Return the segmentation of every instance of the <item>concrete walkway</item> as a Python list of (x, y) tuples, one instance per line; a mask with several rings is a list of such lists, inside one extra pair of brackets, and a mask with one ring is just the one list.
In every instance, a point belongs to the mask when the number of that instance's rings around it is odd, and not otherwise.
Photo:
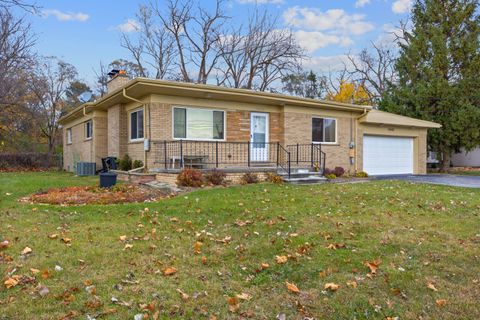
[(379, 176), (371, 177), (372, 179), (381, 180), (404, 180), (413, 182), (444, 185), (460, 187), (476, 188), (480, 188), (480, 176), (453, 175), (447, 174), (431, 174), (429, 175), (393, 175)]

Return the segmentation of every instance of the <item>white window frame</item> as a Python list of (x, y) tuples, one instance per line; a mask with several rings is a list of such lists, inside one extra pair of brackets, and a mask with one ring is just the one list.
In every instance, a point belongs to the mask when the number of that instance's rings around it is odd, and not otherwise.
[[(91, 119), (85, 122), (85, 140), (91, 140), (93, 137), (93, 122)], [(90, 136), (88, 136), (88, 125), (90, 122)]]
[[(128, 120), (128, 134), (129, 142), (137, 142), (144, 141), (145, 137), (145, 111), (143, 107), (139, 107), (141, 108), (132, 109), (134, 110), (129, 111)], [(142, 138), (138, 138), (132, 139), (131, 136), (132, 136), (131, 117), (133, 113), (140, 112), (138, 111), (143, 111), (143, 122), (142, 120), (143, 126), (143, 136)], [(138, 127), (138, 122), (137, 125)]]
[[(338, 123), (337, 118), (326, 117), (318, 116), (313, 116), (311, 122), (311, 133), (312, 143), (315, 144), (330, 145), (334, 145), (338, 144)], [(313, 119), (323, 119), (334, 120), (335, 122), (335, 141), (333, 142), (325, 142), (313, 141)], [(325, 131), (322, 133), (325, 138)], [(325, 130), (325, 126), (323, 126), (323, 131), (324, 129)]]
[(67, 128), (66, 133), (67, 144), (72, 144), (73, 142), (72, 132), (72, 128)]
[[(225, 110), (221, 109), (214, 109), (199, 107), (184, 106), (176, 105), (177, 106), (173, 106), (171, 111), (172, 115), (172, 136), (173, 140), (198, 141), (226, 141), (227, 129), (226, 116), (227, 114)], [(199, 109), (207, 111), (218, 111), (223, 112), (223, 139), (205, 139), (189, 138), (188, 136), (184, 138), (175, 138), (174, 131), (174, 126), (175, 124), (174, 119), (175, 109), (187, 109), (185, 110), (192, 109), (199, 110)]]

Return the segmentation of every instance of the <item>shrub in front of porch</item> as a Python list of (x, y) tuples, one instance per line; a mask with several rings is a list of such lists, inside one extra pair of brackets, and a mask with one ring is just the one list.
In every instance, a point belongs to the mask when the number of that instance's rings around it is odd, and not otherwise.
[(240, 183), (245, 185), (246, 184), (252, 184), (257, 183), (259, 182), (259, 178), (257, 174), (256, 173), (248, 172), (244, 174), (243, 175), (240, 180)]
[(185, 168), (187, 169), (184, 169), (178, 174), (177, 179), (177, 184), (178, 186), (189, 187), (200, 187), (204, 185), (204, 177), (201, 171), (195, 169), (189, 168)]
[(224, 172), (220, 170), (215, 169), (205, 174), (205, 179), (209, 184), (216, 185), (221, 185), (225, 184), (225, 180), (227, 176), (228, 175)]

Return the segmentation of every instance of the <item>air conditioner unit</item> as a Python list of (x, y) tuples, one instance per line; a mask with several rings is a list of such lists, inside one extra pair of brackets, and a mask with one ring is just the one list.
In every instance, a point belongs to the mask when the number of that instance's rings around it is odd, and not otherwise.
[(76, 175), (81, 176), (90, 176), (95, 175), (96, 169), (96, 163), (88, 162), (78, 162), (76, 165)]

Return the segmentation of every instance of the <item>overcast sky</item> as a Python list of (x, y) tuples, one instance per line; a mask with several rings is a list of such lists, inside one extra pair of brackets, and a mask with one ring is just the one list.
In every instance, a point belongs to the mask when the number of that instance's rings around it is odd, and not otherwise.
[[(305, 68), (321, 72), (332, 71), (338, 68), (346, 52), (356, 53), (372, 41), (390, 42), (392, 38), (388, 35), (399, 25), (399, 21), (407, 18), (413, 0), (230, 0), (226, 6), (226, 14), (234, 19), (232, 23), (241, 23), (249, 13), (253, 11), (256, 5), (266, 8), (280, 17), (281, 27), (288, 27), (294, 31), (298, 41), (305, 49), (311, 58), (305, 62)], [(119, 58), (129, 58), (127, 53), (120, 45), (120, 32), (135, 32), (135, 14), (139, 4), (146, 2), (127, 0), (38, 0), (37, 3), (42, 7), (40, 16), (30, 18), (38, 37), (38, 51), (44, 55), (55, 55), (76, 66), (82, 79), (93, 84), (93, 68), (97, 68), (100, 61), (107, 63)], [(212, 6), (214, 2), (209, 0), (201, 0), (203, 5)]]

